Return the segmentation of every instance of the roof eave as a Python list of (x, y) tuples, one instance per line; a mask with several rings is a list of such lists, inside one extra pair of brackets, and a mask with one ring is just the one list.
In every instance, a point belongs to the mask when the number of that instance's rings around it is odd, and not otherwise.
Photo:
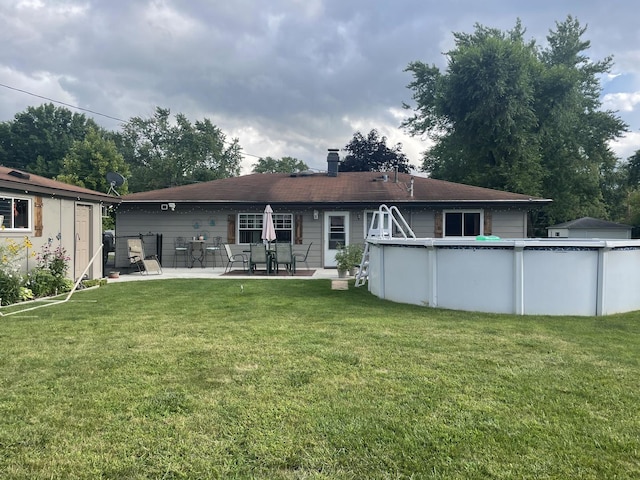
[(273, 199), (266, 199), (260, 202), (253, 201), (233, 200), (181, 200), (164, 198), (166, 199), (121, 199), (120, 204), (157, 204), (165, 203), (188, 204), (216, 204), (231, 205), (235, 204), (242, 205), (254, 205), (260, 203), (266, 203), (282, 205), (301, 205), (338, 204), (346, 206), (355, 206), (365, 204), (381, 204), (383, 203), (409, 205), (425, 205), (468, 204), (533, 205), (540, 206), (547, 205), (553, 201), (549, 199), (533, 199), (519, 200), (515, 199), (471, 200), (417, 200), (415, 199), (403, 200), (392, 199), (388, 200), (349, 200), (345, 201), (341, 200), (313, 201), (281, 201)]
[(118, 197), (113, 197), (105, 194), (105, 195), (92, 194), (83, 192), (76, 192), (53, 188), (30, 184), (11, 182), (4, 180), (0, 180), (0, 189), (22, 192), (28, 194), (35, 193), (49, 195), (53, 197), (59, 197), (72, 199), (98, 201), (99, 202), (111, 204), (121, 203), (121, 199)]

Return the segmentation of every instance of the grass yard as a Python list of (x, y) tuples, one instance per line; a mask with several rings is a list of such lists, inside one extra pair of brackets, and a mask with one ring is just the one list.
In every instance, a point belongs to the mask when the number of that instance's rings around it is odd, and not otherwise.
[(0, 319), (0, 479), (148, 478), (385, 479), (408, 478), (461, 479), (611, 479), (640, 478), (640, 313), (596, 318), (521, 317), (444, 311), (391, 303), (373, 297), (363, 288), (333, 292), (329, 280), (166, 280), (113, 284), (76, 294), (69, 303)]

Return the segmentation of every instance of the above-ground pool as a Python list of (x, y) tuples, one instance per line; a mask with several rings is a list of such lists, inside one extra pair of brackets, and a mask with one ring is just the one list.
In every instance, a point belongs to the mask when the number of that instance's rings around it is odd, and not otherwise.
[(370, 238), (366, 239), (369, 245), (368, 288), (375, 296), (398, 302), (449, 309), (527, 315), (571, 315), (588, 316), (603, 315), (640, 310), (640, 240), (568, 239), (497, 239), (467, 240), (420, 238)]

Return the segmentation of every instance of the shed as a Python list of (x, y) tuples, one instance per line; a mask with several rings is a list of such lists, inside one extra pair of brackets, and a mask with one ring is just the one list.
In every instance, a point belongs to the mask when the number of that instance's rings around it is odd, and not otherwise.
[(548, 227), (548, 237), (559, 238), (595, 238), (618, 239), (631, 239), (632, 226), (589, 217), (583, 217), (578, 219), (573, 220)]
[(30, 173), (0, 166), (0, 244), (7, 244), (11, 241), (29, 245), (24, 258), (20, 259), (22, 271), (27, 271), (36, 266), (37, 260), (36, 256), (47, 244), (53, 249), (61, 247), (69, 257), (69, 277), (76, 279), (86, 270), (89, 278), (100, 278), (102, 274), (102, 257), (88, 265), (102, 246), (102, 215), (105, 207), (119, 203), (120, 199), (100, 192), (68, 184)]

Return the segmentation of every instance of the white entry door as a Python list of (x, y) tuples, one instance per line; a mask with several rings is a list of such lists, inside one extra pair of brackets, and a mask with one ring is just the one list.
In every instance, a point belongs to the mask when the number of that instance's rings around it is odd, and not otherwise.
[(336, 267), (335, 254), (339, 248), (348, 244), (349, 234), (349, 212), (325, 212), (324, 219), (324, 267)]

